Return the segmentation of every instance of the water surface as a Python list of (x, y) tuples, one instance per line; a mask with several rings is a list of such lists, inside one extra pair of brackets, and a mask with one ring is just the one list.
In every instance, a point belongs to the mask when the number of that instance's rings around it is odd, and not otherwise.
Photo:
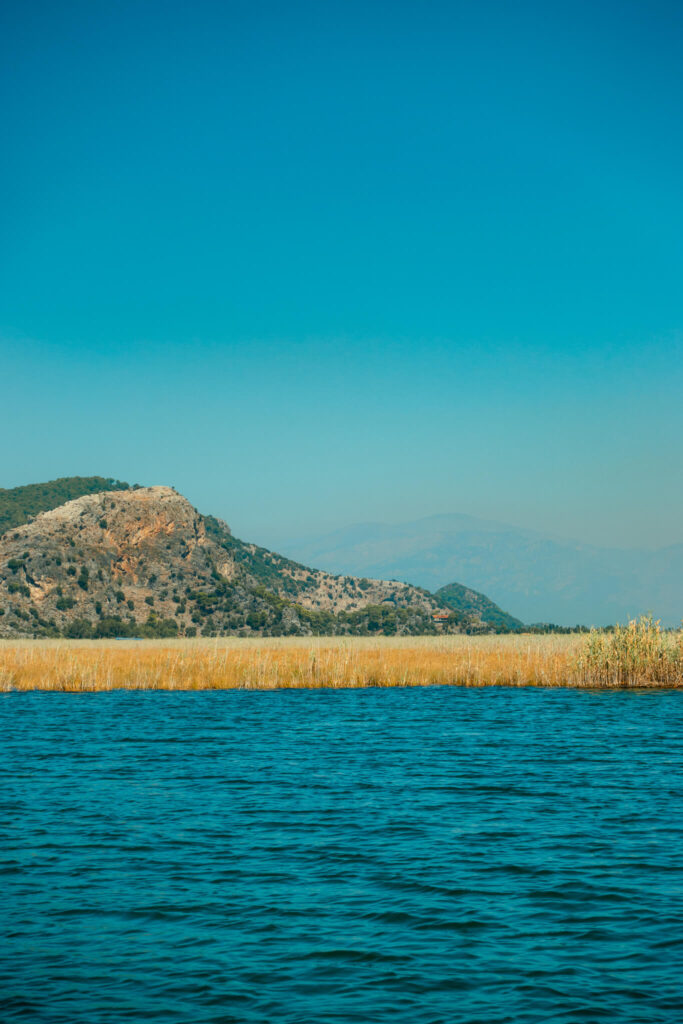
[(680, 1022), (683, 1010), (683, 693), (434, 688), (425, 689), (193, 693), (9, 694), (1, 696), (0, 829), (1, 908), (0, 995), (2, 1020), (57, 1024), (282, 1022), (288, 1024), (607, 1022)]

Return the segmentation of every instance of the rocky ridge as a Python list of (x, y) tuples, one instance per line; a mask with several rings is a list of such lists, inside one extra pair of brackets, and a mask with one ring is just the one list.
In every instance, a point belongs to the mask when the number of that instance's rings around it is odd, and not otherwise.
[[(40, 514), (0, 535), (0, 636), (33, 635), (55, 636), (273, 634), (327, 632), (433, 632), (432, 614), (443, 605), (432, 594), (407, 584), (335, 575), (311, 569), (262, 548), (237, 540), (223, 521), (200, 515), (184, 497), (167, 486), (158, 486), (87, 494)], [(450, 626), (458, 629), (464, 621), (454, 614)]]

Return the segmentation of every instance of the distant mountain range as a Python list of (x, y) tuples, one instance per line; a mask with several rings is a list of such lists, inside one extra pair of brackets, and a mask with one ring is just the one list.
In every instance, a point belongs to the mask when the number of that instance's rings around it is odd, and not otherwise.
[(654, 551), (604, 548), (556, 538), (534, 531), (454, 513), (395, 525), (375, 523), (359, 524), (317, 537), (279, 543), (279, 548), (291, 557), (330, 571), (402, 580), (435, 592), (453, 580), (464, 581), (526, 623), (553, 622), (563, 625), (587, 624), (605, 625), (651, 611), (667, 625), (679, 625), (683, 614), (683, 543)]
[(0, 637), (28, 636), (57, 637), (272, 635), (337, 635), (418, 634), (444, 632), (488, 632), (522, 626), (484, 596), (454, 582), (439, 596), (409, 584), (315, 570), (234, 537), (224, 521), (200, 514), (187, 499), (168, 486), (141, 487), (102, 477), (75, 477), (0, 491)]

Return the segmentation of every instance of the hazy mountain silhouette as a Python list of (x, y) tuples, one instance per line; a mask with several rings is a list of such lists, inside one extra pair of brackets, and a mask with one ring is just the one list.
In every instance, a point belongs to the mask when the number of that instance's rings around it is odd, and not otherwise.
[(401, 524), (361, 523), (319, 537), (280, 542), (280, 549), (289, 556), (332, 572), (402, 580), (434, 591), (455, 580), (487, 594), (489, 598), (525, 622), (553, 621), (562, 624), (607, 624), (651, 610), (667, 624), (678, 625), (683, 615), (683, 543), (654, 551), (603, 548), (545, 535), (539, 532), (459, 514), (434, 516)]

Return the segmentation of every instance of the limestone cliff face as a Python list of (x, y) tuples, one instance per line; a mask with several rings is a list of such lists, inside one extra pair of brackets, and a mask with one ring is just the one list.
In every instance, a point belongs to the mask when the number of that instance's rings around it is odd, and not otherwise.
[(0, 636), (67, 631), (74, 622), (170, 622), (180, 632), (259, 632), (282, 623), (284, 631), (297, 631), (297, 607), (326, 612), (353, 611), (386, 602), (428, 617), (436, 605), (429, 594), (404, 584), (339, 577), (305, 567), (233, 537), (224, 522), (200, 515), (183, 496), (168, 487), (158, 486), (86, 495), (40, 515), (0, 536)]

